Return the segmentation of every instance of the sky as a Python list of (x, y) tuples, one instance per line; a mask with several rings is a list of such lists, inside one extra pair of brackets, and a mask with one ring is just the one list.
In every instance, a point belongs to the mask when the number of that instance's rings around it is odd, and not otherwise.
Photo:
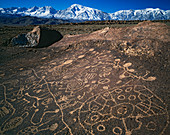
[(137, 9), (154, 8), (159, 8), (165, 10), (170, 10), (170, 0), (0, 0), (0, 7), (4, 8), (11, 7), (27, 7), (27, 8), (35, 6), (41, 7), (44, 6), (51, 6), (57, 10), (62, 10), (67, 8), (73, 4), (78, 4), (101, 10), (108, 13), (112, 13), (121, 10)]

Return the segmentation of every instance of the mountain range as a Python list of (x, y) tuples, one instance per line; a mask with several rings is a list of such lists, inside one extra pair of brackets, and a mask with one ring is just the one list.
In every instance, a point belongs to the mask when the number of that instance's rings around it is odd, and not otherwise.
[(64, 10), (57, 10), (50, 6), (38, 7), (36, 6), (29, 8), (22, 7), (24, 8), (18, 7), (4, 8), (0, 8), (0, 15), (4, 15), (2, 16), (9, 15), (29, 16), (31, 16), (41, 18), (51, 18), (69, 20), (69, 19), (78, 20), (169, 20), (170, 18), (170, 10), (162, 10), (158, 8), (155, 9), (151, 8), (136, 10), (122, 10), (112, 13), (107, 13), (100, 10), (84, 6), (77, 4), (73, 4), (68, 8)]

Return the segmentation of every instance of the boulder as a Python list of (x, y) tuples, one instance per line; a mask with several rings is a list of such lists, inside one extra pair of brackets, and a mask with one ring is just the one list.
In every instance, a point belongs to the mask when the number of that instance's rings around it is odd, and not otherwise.
[(12, 45), (16, 46), (17, 45), (27, 45), (28, 43), (28, 41), (26, 37), (26, 34), (20, 34), (15, 37), (13, 38), (12, 39), (11, 43), (12, 41)]
[(13, 38), (12, 37), (11, 43), (13, 46), (26, 47), (45, 47), (49, 46), (54, 43), (58, 41), (63, 37), (60, 32), (59, 32), (55, 30), (50, 30), (50, 29), (38, 26), (37, 26), (35, 27), (34, 28), (34, 29), (26, 34), (21, 34)]

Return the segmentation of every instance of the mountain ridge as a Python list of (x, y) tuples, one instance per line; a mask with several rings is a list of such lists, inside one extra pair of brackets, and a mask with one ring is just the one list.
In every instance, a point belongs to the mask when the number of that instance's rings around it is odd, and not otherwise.
[(66, 9), (62, 10), (57, 10), (55, 9), (51, 6), (38, 7), (36, 6), (28, 8), (22, 7), (1, 8), (0, 9), (0, 14), (7, 15), (5, 14), (17, 15), (26, 16), (30, 16), (42, 18), (47, 18), (66, 19), (85, 20), (169, 20), (170, 18), (170, 10), (162, 10), (158, 8), (150, 8), (134, 10), (130, 9), (131, 10), (120, 10), (113, 13), (107, 13), (97, 9), (80, 5), (78, 4), (74, 4), (72, 5)]

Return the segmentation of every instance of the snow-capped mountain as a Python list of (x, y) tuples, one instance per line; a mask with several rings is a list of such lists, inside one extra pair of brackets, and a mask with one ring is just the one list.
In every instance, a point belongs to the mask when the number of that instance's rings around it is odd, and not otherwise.
[(166, 20), (170, 19), (170, 10), (167, 10), (165, 11), (158, 8), (155, 9), (151, 8), (146, 8), (148, 9), (136, 10), (124, 10), (118, 11), (114, 13), (110, 13), (111, 18), (117, 20)]
[(111, 19), (108, 13), (102, 12), (102, 11), (97, 9), (91, 8), (77, 4), (74, 4), (72, 5), (68, 8), (64, 10), (60, 10), (56, 12), (58, 13), (53, 16), (56, 18), (70, 19), (83, 20), (107, 20)]
[(30, 8), (27, 10), (26, 9), (25, 15), (32, 16), (41, 17), (48, 18), (52, 18), (54, 15), (55, 13), (56, 15), (57, 11), (55, 9), (50, 6), (40, 7), (35, 7), (37, 6)]
[(106, 13), (100, 10), (84, 6), (77, 4), (73, 4), (68, 8), (64, 10), (56, 10), (50, 6), (40, 7), (22, 8), (18, 7), (4, 8), (0, 8), (0, 14), (4, 14), (2, 15), (8, 14), (26, 16), (31, 16), (47, 18), (67, 19), (84, 20), (166, 20), (170, 19), (170, 10), (162, 10), (158, 8), (155, 9), (151, 8), (144, 9), (140, 10), (121, 10), (114, 13)]
[(22, 8), (20, 7), (16, 8), (18, 7), (4, 8), (0, 8), (0, 14), (12, 14), (16, 15), (17, 14), (23, 16), (30, 16), (39, 17), (48, 18), (52, 18), (54, 15), (55, 14), (58, 12), (53, 8), (51, 6), (39, 7), (33, 6), (35, 7), (27, 8)]

